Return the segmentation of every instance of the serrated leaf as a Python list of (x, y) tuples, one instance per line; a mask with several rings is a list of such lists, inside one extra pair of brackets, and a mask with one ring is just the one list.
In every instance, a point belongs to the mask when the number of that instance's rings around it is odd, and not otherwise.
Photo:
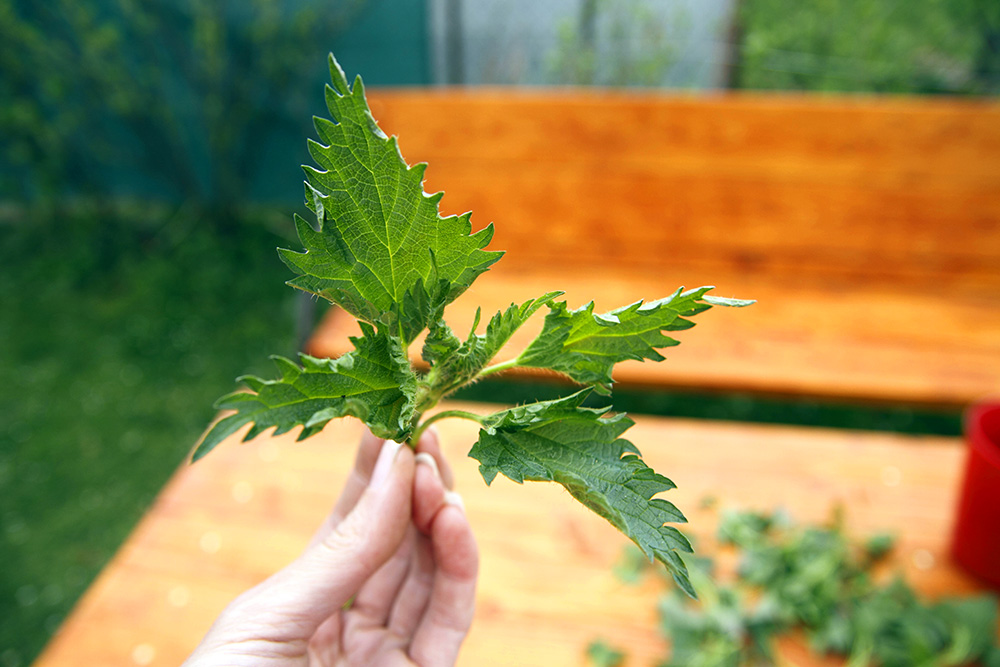
[(620, 436), (634, 423), (623, 414), (607, 416), (609, 408), (594, 409), (581, 406), (589, 391), (585, 390), (568, 397), (511, 408), (484, 418), (480, 436), (469, 455), (480, 462), (480, 471), (488, 485), (499, 473), (518, 483), (528, 480), (558, 482), (585, 506), (606, 519), (636, 543), (650, 559), (661, 560), (681, 588), (694, 597), (686, 567), (677, 552), (691, 552), (691, 545), (679, 531), (666, 523), (687, 521), (677, 508), (656, 495), (676, 487), (673, 483), (647, 466), (632, 443)]
[(425, 361), (432, 364), (431, 378), (434, 383), (442, 388), (444, 394), (474, 380), (479, 373), (495, 356), (521, 326), (540, 308), (564, 293), (560, 291), (554, 291), (519, 304), (512, 303), (508, 308), (495, 314), (487, 325), (485, 335), (476, 334), (480, 315), (478, 311), (468, 338), (463, 342), (455, 335), (445, 322), (439, 321), (432, 326), (424, 344), (422, 354)]
[(437, 207), (443, 193), (429, 195), (423, 192), (424, 163), (409, 167), (400, 154), (395, 137), (386, 137), (370, 113), (360, 76), (351, 87), (333, 56), (329, 56), (332, 84), (326, 88), (326, 102), (333, 120), (314, 119), (321, 143), (310, 140), (309, 150), (320, 169), (306, 166), (306, 203), (317, 217), (318, 230), (296, 216), (296, 226), (306, 252), (279, 249), (282, 259), (298, 276), (288, 284), (331, 300), (361, 320), (393, 328), (406, 344), (438, 317), (445, 306), (467, 289), (474, 279), (500, 258), (502, 253), (483, 250), (493, 236), (492, 225), (471, 234), (470, 215), (440, 217)]
[(664, 360), (658, 350), (680, 343), (662, 332), (683, 330), (695, 326), (688, 318), (709, 309), (713, 305), (740, 306), (751, 305), (753, 301), (717, 298), (705, 295), (713, 287), (704, 287), (685, 292), (680, 289), (668, 298), (648, 303), (639, 302), (602, 314), (595, 314), (593, 302), (571, 312), (565, 302), (549, 303), (550, 310), (540, 334), (518, 357), (519, 366), (550, 369), (566, 375), (578, 383), (592, 385), (602, 393), (608, 393), (614, 365), (624, 360)]
[(462, 341), (457, 337), (449, 326), (442, 320), (437, 320), (430, 328), (422, 349), (422, 359), (432, 365), (437, 364), (455, 355), (462, 346)]
[(362, 322), (362, 336), (351, 340), (356, 349), (334, 360), (300, 355), (302, 366), (282, 357), (273, 358), (282, 374), (278, 380), (264, 380), (251, 376), (240, 378), (253, 392), (238, 391), (221, 398), (215, 407), (238, 412), (217, 422), (205, 436), (195, 452), (193, 461), (203, 457), (222, 441), (248, 424), (254, 424), (243, 440), (250, 440), (273, 426), (275, 436), (303, 425), (299, 440), (319, 432), (330, 419), (349, 415), (362, 419), (376, 436), (402, 442), (410, 433), (417, 381), (399, 339)]
[(488, 361), (494, 357), (509, 340), (514, 333), (538, 310), (543, 306), (550, 304), (553, 300), (563, 295), (563, 291), (552, 291), (538, 298), (529, 300), (521, 304), (512, 304), (504, 311), (496, 313), (488, 324), (485, 335), (481, 337), (481, 346)]

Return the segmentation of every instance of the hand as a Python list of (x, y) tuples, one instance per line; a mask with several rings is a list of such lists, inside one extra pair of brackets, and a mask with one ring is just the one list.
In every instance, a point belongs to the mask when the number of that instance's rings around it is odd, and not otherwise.
[(472, 620), (479, 554), (459, 497), (451, 491), (452, 475), (432, 428), (421, 438), (416, 455), (407, 447), (366, 434), (362, 439), (352, 471), (336, 507), (301, 556), (284, 569), (235, 600), (219, 617), (202, 643), (185, 664), (189, 667), (220, 665), (419, 665), (423, 667), (453, 665)]

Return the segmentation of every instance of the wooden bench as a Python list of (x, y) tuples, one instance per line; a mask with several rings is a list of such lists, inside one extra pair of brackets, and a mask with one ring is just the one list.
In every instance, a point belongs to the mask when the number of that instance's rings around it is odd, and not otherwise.
[[(492, 247), (509, 253), (446, 313), (456, 331), (467, 331), (477, 304), (487, 313), (553, 289), (565, 289), (571, 308), (595, 299), (600, 310), (665, 296), (679, 286), (717, 285), (717, 294), (758, 299), (757, 306), (738, 312), (715, 311), (699, 316), (697, 330), (678, 334), (683, 343), (663, 364), (622, 363), (616, 379), (629, 385), (750, 391), (805, 396), (959, 406), (1000, 390), (1000, 103), (871, 98), (776, 96), (670, 97), (656, 94), (518, 93), (506, 91), (374, 91), (370, 95), (374, 115), (389, 134), (397, 134), (408, 162), (428, 161), (426, 191), (446, 190), (441, 209), (448, 214), (473, 210), (473, 226), (497, 225)], [(317, 356), (337, 356), (350, 348), (346, 337), (356, 331), (353, 319), (333, 309), (307, 346)], [(508, 349), (519, 349), (532, 335), (526, 331)]]
[[(361, 425), (340, 419), (315, 438), (295, 444), (293, 437), (261, 438), (241, 447), (233, 438), (197, 464), (180, 470), (38, 660), (35, 667), (176, 666), (192, 651), (225, 604), (296, 557), (331, 506), (349, 471)], [(964, 453), (959, 440), (951, 439), (641, 417), (629, 434), (651, 465), (672, 477), (679, 487), (668, 496), (690, 516), (687, 531), (705, 553), (713, 552), (717, 510), (698, 509), (700, 500), (709, 493), (724, 507), (771, 509), (782, 504), (803, 521), (825, 520), (837, 502), (846, 506), (848, 531), (860, 538), (879, 530), (897, 531), (901, 539), (891, 569), (901, 569), (918, 590), (930, 595), (975, 593), (980, 587), (951, 564), (947, 552)], [(666, 651), (657, 631), (655, 604), (662, 588), (652, 579), (637, 588), (620, 583), (610, 571), (627, 541), (608, 524), (582, 507), (554, 484), (530, 483), (520, 486), (500, 477), (487, 489), (479, 475), (476, 462), (464, 456), (475, 437), (475, 425), (461, 420), (439, 421), (445, 454), (451, 462), (482, 552), (476, 620), (460, 659), (461, 666), (517, 665), (554, 667), (583, 664), (584, 647), (597, 636), (630, 648), (632, 665), (652, 664)], [(811, 656), (801, 643), (783, 643), (783, 664), (804, 667), (843, 664)], [(496, 406), (451, 404), (468, 410), (488, 411)]]

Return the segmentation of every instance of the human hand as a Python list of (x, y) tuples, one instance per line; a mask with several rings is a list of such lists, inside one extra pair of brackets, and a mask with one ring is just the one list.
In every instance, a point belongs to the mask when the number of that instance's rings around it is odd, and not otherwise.
[(284, 569), (236, 599), (221, 615), (185, 666), (192, 667), (223, 665), (418, 665), (425, 667), (453, 664), (472, 620), (479, 554), (459, 498), (451, 490), (452, 474), (431, 428), (420, 440), (416, 455), (407, 447), (366, 434), (362, 438), (353, 470), (334, 509), (303, 554)]

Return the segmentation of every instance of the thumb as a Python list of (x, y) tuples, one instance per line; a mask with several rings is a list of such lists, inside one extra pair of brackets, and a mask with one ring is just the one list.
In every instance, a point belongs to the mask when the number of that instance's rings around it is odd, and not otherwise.
[(311, 546), (297, 559), (262, 585), (260, 601), (270, 616), (277, 615), (302, 631), (302, 638), (309, 638), (320, 624), (336, 612), (359, 591), (365, 582), (392, 556), (402, 543), (410, 521), (412, 491), (415, 463), (411, 448), (387, 440), (382, 447), (368, 486), (348, 515), (320, 540)]

